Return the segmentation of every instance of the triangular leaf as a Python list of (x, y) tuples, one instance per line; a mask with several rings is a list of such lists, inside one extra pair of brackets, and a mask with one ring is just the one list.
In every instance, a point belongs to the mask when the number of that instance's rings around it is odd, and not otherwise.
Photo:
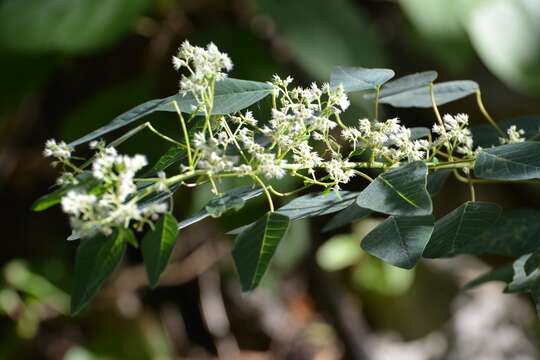
[(421, 162), (413, 162), (388, 171), (381, 174), (361, 192), (357, 199), (357, 204), (361, 207), (390, 215), (417, 216), (429, 215), (432, 211), (432, 201), (426, 189), (427, 175), (427, 168), (425, 164)]
[[(437, 105), (442, 105), (462, 98), (477, 92), (479, 88), (477, 83), (469, 80), (464, 80), (462, 81), (454, 81), (439, 83), (435, 84), (433, 88), (435, 100)], [(398, 107), (412, 107), (427, 108), (432, 107), (432, 102), (430, 90), (428, 86), (417, 88), (386, 96), (380, 98), (378, 102)]]
[(158, 284), (159, 278), (168, 263), (171, 254), (175, 245), (178, 233), (176, 220), (173, 215), (169, 213), (165, 213), (155, 225), (153, 230), (149, 230), (143, 239), (141, 248), (144, 262), (150, 285), (154, 289)]
[(351, 224), (354, 221), (359, 220), (368, 216), (372, 214), (372, 210), (361, 208), (355, 202), (348, 207), (337, 214), (322, 228), (322, 232), (328, 232), (334, 230), (343, 226)]
[(399, 216), (391, 216), (369, 233), (363, 240), (361, 244), (362, 249), (374, 256), (382, 260), (395, 266), (407, 269), (412, 269), (422, 255), (423, 251), (431, 236), (434, 226), (434, 219), (432, 215), (426, 216), (411, 216), (407, 217)]
[(341, 84), (345, 92), (349, 92), (362, 91), (371, 89), (375, 89), (394, 77), (395, 73), (389, 69), (374, 69), (358, 67), (336, 67), (331, 75), (331, 81), (330, 83), (332, 87), (336, 87)]
[(492, 203), (482, 202), (466, 202), (458, 208), (454, 210), (436, 222), (434, 231), (424, 253), (424, 257), (431, 258), (447, 257), (459, 254), (471, 253), (475, 254), (484, 250), (483, 244), (479, 235), (493, 225), (499, 217), (501, 209), (498, 205)]
[(233, 259), (240, 278), (243, 291), (251, 291), (257, 287), (266, 271), (278, 245), (288, 229), (289, 221), (288, 217), (274, 212), (269, 212), (251, 226), (247, 228), (240, 234), (236, 238), (232, 252)]
[(93, 238), (83, 239), (80, 243), (76, 253), (74, 276), (74, 283), (71, 300), (71, 311), (72, 315), (79, 313), (93, 298), (106, 279), (118, 265), (121, 261), (126, 248), (127, 237), (131, 236), (128, 230), (121, 228), (116, 230), (109, 236), (99, 235)]
[[(271, 85), (259, 82), (227, 78), (216, 83), (214, 101), (214, 105), (212, 113), (217, 115), (233, 113), (241, 110), (259, 101), (270, 94), (272, 90)], [(181, 111), (188, 113), (192, 113), (195, 109), (197, 102), (192, 95), (189, 93), (184, 95), (178, 94), (162, 99), (156, 99), (148, 101), (131, 109), (115, 118), (108, 124), (68, 144), (73, 147), (100, 137), (110, 132), (130, 124), (145, 116), (157, 111), (175, 112), (176, 110), (172, 102), (176, 100)]]
[(522, 142), (520, 143), (508, 144), (481, 150), (477, 155), (475, 163), (474, 172), (475, 176), (486, 179), (503, 180), (523, 180), (540, 178), (540, 142)]
[(446, 182), (449, 176), (453, 171), (449, 169), (439, 169), (441, 170), (436, 170), (429, 174), (427, 178), (427, 190), (432, 197), (438, 194)]

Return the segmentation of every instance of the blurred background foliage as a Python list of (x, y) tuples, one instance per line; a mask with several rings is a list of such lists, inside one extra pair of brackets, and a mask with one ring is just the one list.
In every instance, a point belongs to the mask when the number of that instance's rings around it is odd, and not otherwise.
[[(240, 216), (256, 218), (263, 205), (255, 202), (243, 210), (183, 231), (161, 288), (148, 292), (138, 253), (133, 251), (87, 312), (76, 319), (66, 316), (75, 244), (64, 241), (69, 231), (67, 222), (58, 209), (44, 213), (30, 213), (30, 204), (54, 182), (55, 172), (41, 156), (42, 143), (50, 137), (71, 140), (110, 121), (114, 116), (148, 99), (167, 96), (177, 91), (178, 76), (172, 69), (170, 57), (184, 38), (200, 46), (212, 40), (235, 61), (234, 77), (265, 81), (275, 74), (292, 74), (303, 86), (314, 80), (327, 81), (334, 65), (393, 68), (398, 75), (437, 69), (440, 80), (472, 79), (480, 83), (489, 111), (498, 119), (540, 113), (540, 0), (401, 0), (397, 1), (323, 0), (0, 0), (0, 190), (3, 231), (0, 294), (0, 359), (203, 359), (215, 357), (234, 359), (298, 359), (375, 358), (367, 344), (382, 331), (392, 331), (405, 340), (420, 339), (447, 326), (464, 267), (423, 264), (409, 272), (387, 266), (361, 252), (358, 241), (381, 219), (371, 219), (326, 236), (319, 235), (320, 221), (296, 223), (282, 244), (262, 288), (248, 297), (241, 295), (228, 253), (230, 239), (220, 234), (240, 224)], [(479, 189), (479, 198), (499, 202), (507, 208), (524, 206), (537, 207), (540, 192), (531, 185), (502, 189), (493, 185)], [(124, 152), (143, 151), (155, 160), (168, 146), (144, 132), (124, 145)], [(210, 195), (205, 187), (195, 192), (182, 191), (176, 206), (179, 219), (203, 207)], [(436, 198), (436, 213), (442, 215), (466, 200), (466, 191), (453, 182), (451, 191)], [(432, 112), (412, 109), (399, 112), (404, 124), (431, 126)], [(475, 125), (481, 121), (471, 99), (443, 107), (445, 112), (469, 112)], [(155, 126), (175, 136), (175, 125), (170, 115), (154, 115), (151, 119)], [(358, 118), (370, 113), (359, 99), (353, 103)], [(524, 331), (535, 341), (531, 315)], [(489, 257), (481, 260), (490, 264), (503, 263), (506, 259)], [(387, 116), (395, 115), (394, 109), (386, 108)], [(264, 104), (254, 110), (264, 115)], [(472, 268), (485, 266), (475, 261)]]

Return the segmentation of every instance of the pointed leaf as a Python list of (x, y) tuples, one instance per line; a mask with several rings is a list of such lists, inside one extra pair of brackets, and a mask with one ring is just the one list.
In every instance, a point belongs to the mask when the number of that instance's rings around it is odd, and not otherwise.
[(154, 289), (158, 284), (159, 278), (166, 267), (176, 242), (178, 230), (176, 220), (173, 215), (169, 213), (165, 213), (158, 222), (155, 223), (153, 230), (149, 230), (143, 239), (141, 248), (144, 262), (150, 285)]
[(279, 208), (276, 212), (286, 216), (291, 220), (297, 220), (309, 217), (321, 216), (343, 210), (344, 209), (353, 203), (358, 195), (356, 192), (342, 191), (333, 191), (328, 193), (311, 193), (295, 198), (285, 205)]
[(146, 174), (142, 177), (148, 176), (152, 174), (156, 174), (161, 171), (165, 170), (171, 166), (180, 162), (186, 158), (187, 154), (186, 150), (178, 146), (173, 146), (168, 149), (158, 160)]
[(373, 211), (359, 207), (355, 202), (348, 207), (337, 214), (322, 228), (322, 232), (328, 232), (334, 230), (343, 226), (348, 225), (355, 221), (362, 219), (372, 214)]
[(434, 226), (434, 219), (432, 215), (426, 216), (410, 216), (406, 217), (396, 216), (391, 216), (369, 233), (363, 240), (361, 244), (362, 249), (368, 253), (386, 262), (398, 267), (409, 269), (413, 268), (422, 255), (423, 251), (431, 236)]
[(233, 259), (240, 278), (243, 291), (251, 291), (257, 287), (266, 271), (278, 245), (288, 229), (289, 221), (288, 217), (280, 214), (269, 212), (251, 226), (246, 229), (240, 234), (236, 238), (232, 252)]
[(436, 222), (434, 231), (424, 253), (424, 257), (431, 258), (449, 257), (459, 254), (474, 254), (484, 251), (484, 244), (481, 240), (480, 234), (491, 227), (499, 217), (501, 209), (498, 205), (492, 203), (482, 202), (466, 202), (461, 206), (448, 214)]
[(388, 171), (381, 174), (361, 192), (357, 199), (357, 205), (374, 211), (392, 215), (415, 216), (429, 215), (432, 211), (432, 201), (426, 189), (427, 175), (427, 168), (425, 164), (421, 162), (413, 162)]
[[(213, 114), (227, 114), (239, 111), (257, 102), (270, 94), (272, 90), (271, 85), (259, 82), (227, 78), (216, 83), (214, 101)], [(68, 144), (73, 147), (100, 137), (110, 132), (130, 124), (145, 116), (157, 111), (176, 112), (172, 102), (176, 100), (181, 111), (188, 113), (193, 112), (197, 102), (191, 94), (177, 94), (166, 98), (150, 100), (129, 110), (115, 118), (108, 124)]]
[(71, 301), (71, 314), (74, 315), (80, 312), (93, 298), (106, 279), (118, 265), (121, 261), (126, 248), (127, 239), (130, 231), (122, 228), (116, 230), (109, 236), (99, 235), (93, 238), (81, 240), (78, 248), (75, 261), (74, 280)]
[(362, 91), (371, 89), (375, 89), (394, 77), (395, 73), (389, 69), (373, 69), (358, 67), (336, 67), (331, 75), (330, 85), (334, 88), (341, 84), (345, 92), (351, 92)]
[(503, 180), (523, 180), (540, 178), (540, 142), (522, 142), (518, 143), (510, 144), (484, 149), (479, 152), (476, 159), (474, 170), (475, 176), (486, 179)]
[(47, 194), (42, 196), (35, 201), (32, 205), (32, 210), (37, 212), (45, 210), (60, 203), (62, 197), (67, 194), (71, 190), (75, 190), (88, 191), (94, 188), (99, 182), (93, 177), (91, 173), (86, 171), (77, 176), (79, 182), (77, 185), (73, 185), (65, 187), (61, 187)]
[[(216, 199), (211, 200), (210, 203), (218, 201), (222, 198), (240, 198), (244, 201), (260, 196), (263, 192), (261, 188), (243, 187), (239, 187), (226, 192), (220, 197)], [(179, 230), (211, 216), (211, 215), (206, 208), (200, 211), (193, 215), (189, 218), (182, 221), (177, 225)], [(237, 201), (230, 206), (237, 204)], [(228, 206), (227, 210), (230, 208)]]
[[(464, 80), (460, 81), (453, 81), (434, 84), (434, 95), (437, 105), (442, 105), (462, 98), (477, 92), (479, 88), (477, 83), (469, 80)], [(428, 86), (418, 88), (409, 90), (379, 98), (379, 102), (397, 107), (412, 107), (427, 108), (432, 107), (432, 103), (430, 91)]]

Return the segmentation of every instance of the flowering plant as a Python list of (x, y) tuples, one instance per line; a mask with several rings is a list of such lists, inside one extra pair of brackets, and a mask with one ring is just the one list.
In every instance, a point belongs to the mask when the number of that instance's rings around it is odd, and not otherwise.
[[(472, 81), (434, 82), (438, 74), (432, 71), (410, 75), (391, 81), (395, 73), (389, 69), (336, 68), (330, 82), (322, 85), (314, 83), (306, 88), (292, 86), (293, 79), (275, 76), (268, 84), (226, 77), (233, 65), (229, 57), (212, 44), (204, 48), (193, 46), (185, 41), (173, 59), (173, 67), (182, 73), (179, 93), (167, 98), (148, 101), (119, 116), (110, 123), (69, 144), (48, 140), (43, 154), (62, 170), (55, 191), (35, 201), (34, 210), (39, 211), (60, 203), (73, 229), (70, 239), (80, 239), (75, 266), (75, 282), (72, 294), (72, 313), (82, 310), (121, 260), (128, 243), (139, 246), (133, 230), (144, 232), (141, 248), (150, 286), (156, 286), (172, 252), (179, 230), (209, 216), (217, 217), (255, 197), (265, 196), (269, 211), (257, 221), (232, 231), (237, 235), (232, 252), (243, 290), (250, 291), (257, 287), (291, 221), (338, 212), (323, 229), (328, 232), (374, 213), (389, 215), (386, 220), (364, 238), (361, 245), (365, 251), (393, 265), (410, 269), (423, 257), (436, 258), (467, 254), (492, 253), (520, 257), (507, 268), (508, 290), (539, 293), (540, 253), (534, 231), (523, 227), (523, 216), (539, 216), (532, 211), (502, 216), (497, 204), (476, 201), (475, 185), (489, 182), (536, 182), (540, 177), (540, 143), (535, 142), (539, 124), (522, 118), (512, 122), (496, 123), (485, 110), (478, 85)], [(116, 146), (143, 129), (147, 129), (173, 146), (152, 168), (138, 175), (149, 163), (144, 155), (119, 155)], [(173, 196), (179, 188), (196, 186), (204, 183), (211, 184), (214, 197), (200, 213), (179, 223), (173, 216)], [(432, 199), (451, 174), (470, 189), (470, 201), (436, 221), (432, 214)], [(407, 128), (396, 118), (378, 121), (380, 103), (399, 107), (425, 107), (434, 110), (435, 122), (431, 128)], [(107, 133), (127, 126), (155, 111), (173, 112), (178, 119), (180, 131), (177, 139), (163, 134), (146, 121), (107, 144), (102, 138)], [(467, 114), (440, 115), (438, 106), (475, 93), (480, 110), (490, 125), (470, 130)], [(341, 118), (350, 105), (347, 93), (360, 92), (374, 103), (374, 117), (349, 123)], [(257, 119), (247, 108), (267, 97), (272, 99), (269, 119)], [(301, 186), (289, 192), (281, 192), (274, 181), (285, 177), (299, 178)], [(240, 177), (250, 180), (251, 186), (224, 190), (222, 180), (228, 177)], [(95, 153), (88, 159), (73, 156), (75, 149), (86, 143)], [(298, 195), (308, 189), (314, 190), (295, 198), (279, 209), (275, 207), (274, 198)], [(344, 190), (355, 179), (368, 185), (360, 192)], [(499, 269), (475, 282), (501, 278)]]

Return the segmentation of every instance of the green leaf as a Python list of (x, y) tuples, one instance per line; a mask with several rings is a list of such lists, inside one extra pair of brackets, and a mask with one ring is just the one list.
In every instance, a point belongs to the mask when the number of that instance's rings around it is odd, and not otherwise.
[(362, 219), (372, 214), (373, 211), (359, 207), (356, 203), (353, 203), (330, 219), (330, 220), (322, 229), (322, 233), (332, 231), (346, 225), (348, 225), (355, 221)]
[(161, 156), (148, 172), (148, 174), (155, 174), (161, 171), (163, 171), (186, 158), (186, 150), (178, 146), (173, 146), (168, 149), (166, 153)]
[(431, 83), (435, 81), (438, 76), (437, 72), (433, 71), (428, 71), (424, 72), (418, 73), (408, 75), (389, 82), (383, 85), (379, 95), (379, 100), (405, 92), (421, 88), (425, 88), (427, 86)]
[(358, 195), (356, 192), (342, 191), (334, 191), (327, 193), (310, 193), (296, 198), (280, 208), (276, 212), (286, 216), (291, 220), (297, 220), (309, 217), (321, 216), (343, 210), (344, 209), (353, 203)]
[[(227, 78), (216, 83), (214, 101), (214, 105), (212, 113), (217, 115), (233, 113), (241, 110), (261, 100), (265, 97), (271, 94), (272, 89), (271, 85), (259, 82)], [(68, 144), (73, 147), (87, 142), (102, 136), (110, 132), (128, 125), (136, 121), (141, 118), (157, 111), (176, 112), (172, 102), (176, 100), (181, 112), (192, 113), (197, 102), (192, 95), (189, 93), (184, 95), (178, 94), (166, 98), (151, 100), (137, 106), (113, 119), (110, 123)]]
[(482, 244), (483, 252), (505, 256), (517, 257), (537, 250), (540, 246), (540, 211), (531, 209), (515, 209), (510, 212), (502, 216), (498, 221), (480, 236), (478, 243)]
[(280, 214), (269, 212), (260, 219), (237, 236), (232, 251), (234, 262), (240, 278), (243, 291), (251, 291), (257, 287), (265, 273), (279, 243), (284, 236), (289, 226), (289, 217)]
[(475, 254), (484, 251), (485, 244), (481, 239), (480, 234), (490, 228), (495, 223), (499, 216), (501, 211), (500, 207), (496, 204), (484, 202), (466, 202), (458, 208), (454, 210), (436, 222), (433, 234), (424, 252), (424, 257), (431, 258), (449, 257), (459, 254)]
[(517, 292), (524, 292), (528, 291), (533, 287), (540, 285), (540, 269), (537, 269), (528, 275), (525, 270), (525, 265), (528, 260), (531, 256), (531, 254), (527, 254), (522, 256), (513, 262), (513, 276), (512, 280), (508, 285), (505, 291), (510, 293)]
[(425, 164), (419, 161), (404, 165), (381, 174), (361, 192), (357, 199), (357, 206), (390, 215), (415, 216), (429, 215), (432, 211), (432, 201), (426, 189), (427, 175), (428, 170)]
[[(435, 100), (437, 105), (441, 105), (460, 99), (477, 92), (479, 88), (477, 82), (466, 80), (454, 81), (439, 83), (435, 84), (433, 88)], [(432, 102), (430, 90), (428, 86), (424, 86), (419, 88), (408, 90), (395, 94), (383, 97), (379, 99), (379, 103), (388, 104), (399, 108), (408, 107), (428, 108), (432, 107)]]
[[(263, 192), (261, 188), (239, 187), (226, 192), (219, 197), (210, 201), (209, 203), (214, 203), (222, 201), (227, 206), (227, 210), (230, 208), (229, 206), (233, 207), (238, 205), (237, 200), (230, 203), (225, 200), (228, 199), (233, 199), (240, 198), (244, 201), (260, 196)], [(211, 216), (211, 215), (206, 208), (200, 211), (193, 215), (189, 218), (182, 221), (177, 225), (179, 230)]]
[(242, 197), (237, 194), (233, 193), (228, 193), (216, 198), (210, 200), (205, 207), (205, 209), (211, 216), (215, 218), (219, 217), (228, 210), (233, 209), (236, 211), (240, 210), (244, 205), (245, 201)]
[(176, 242), (178, 230), (177, 227), (177, 222), (173, 215), (169, 213), (165, 213), (155, 225), (153, 230), (149, 230), (143, 238), (141, 247), (144, 263), (148, 277), (150, 286), (154, 288), (158, 285), (159, 279), (167, 264)]
[(427, 190), (432, 197), (439, 193), (442, 188), (446, 182), (449, 176), (453, 171), (449, 169), (439, 169), (441, 170), (436, 170), (429, 174), (427, 178)]
[(35, 53), (44, 53), (54, 51), (69, 53), (87, 52), (91, 50), (111, 44), (130, 30), (138, 17), (145, 13), (151, 2), (147, 0), (28, 0), (22, 1), (14, 0), (0, 1), (0, 43), (2, 48), (18, 52)]
[(426, 216), (390, 216), (381, 224), (369, 233), (363, 240), (361, 244), (362, 249), (368, 253), (384, 261), (400, 268), (409, 269), (413, 268), (420, 258), (430, 238), (434, 228), (434, 219), (432, 215)]
[(469, 290), (481, 285), (487, 282), (496, 281), (509, 282), (512, 280), (514, 272), (512, 263), (504, 265), (490, 271), (481, 275), (464, 285), (463, 290)]
[(481, 150), (477, 155), (474, 170), (475, 176), (486, 179), (503, 180), (523, 180), (540, 178), (540, 142), (522, 142), (520, 143), (508, 144)]
[(116, 230), (109, 236), (99, 235), (93, 238), (83, 239), (78, 246), (75, 262), (74, 279), (71, 302), (71, 315), (77, 315), (93, 298), (106, 279), (118, 265), (121, 261), (126, 248), (127, 238), (129, 236), (129, 230), (121, 228)]
[(62, 197), (72, 190), (88, 191), (94, 188), (99, 182), (92, 176), (90, 172), (84, 172), (77, 177), (79, 184), (75, 185), (64, 187), (59, 188), (48, 194), (42, 196), (35, 201), (32, 206), (32, 210), (37, 212), (45, 210), (60, 203)]
[(395, 73), (389, 69), (374, 69), (358, 67), (336, 67), (331, 75), (330, 85), (334, 88), (340, 85), (342, 85), (345, 92), (354, 92), (375, 89), (394, 77)]
[[(535, 136), (539, 133), (540, 125), (540, 116), (525, 116), (516, 118), (503, 120), (497, 123), (500, 128), (505, 132), (514, 124), (519, 129), (521, 129), (525, 131), (524, 138), (529, 139)], [(499, 139), (501, 136), (497, 130), (491, 124), (484, 124), (471, 128), (471, 130), (475, 145), (486, 148), (495, 145), (495, 146), (500, 145)]]

